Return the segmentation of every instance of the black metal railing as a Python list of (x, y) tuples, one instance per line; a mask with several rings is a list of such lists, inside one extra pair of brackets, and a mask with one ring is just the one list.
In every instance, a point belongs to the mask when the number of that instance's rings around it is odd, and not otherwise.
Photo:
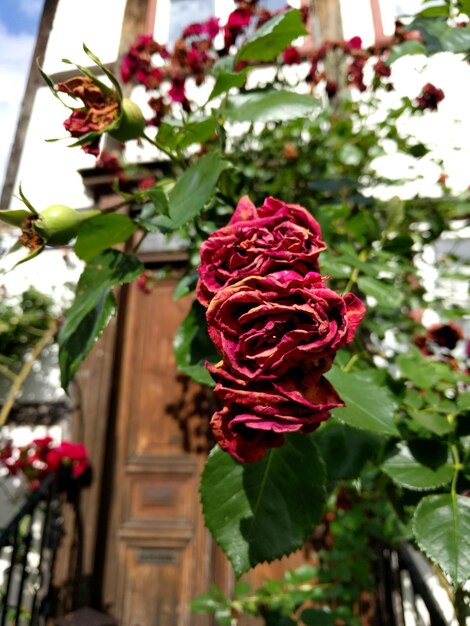
[(0, 531), (0, 626), (45, 626), (47, 617), (51, 610), (51, 590), (52, 576), (57, 548), (60, 540), (62, 523), (60, 498), (55, 474), (49, 474), (30, 496), (8, 525)]

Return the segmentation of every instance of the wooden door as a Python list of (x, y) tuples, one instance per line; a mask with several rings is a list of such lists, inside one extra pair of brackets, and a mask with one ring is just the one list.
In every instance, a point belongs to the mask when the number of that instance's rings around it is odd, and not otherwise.
[(213, 552), (212, 544), (203, 524), (198, 497), (199, 476), (207, 447), (208, 402), (205, 392), (177, 373), (172, 350), (172, 340), (191, 303), (187, 300), (175, 302), (172, 297), (175, 280), (162, 280), (146, 295), (134, 284), (128, 287), (123, 333), (117, 403), (116, 453), (110, 502), (111, 514), (104, 568), (104, 605), (119, 621), (122, 626), (185, 626), (210, 624), (208, 616), (190, 616), (190, 599), (207, 590), (211, 577)]

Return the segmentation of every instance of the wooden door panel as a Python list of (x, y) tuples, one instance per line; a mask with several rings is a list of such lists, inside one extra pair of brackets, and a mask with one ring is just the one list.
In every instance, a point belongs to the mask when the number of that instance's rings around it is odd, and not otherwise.
[(174, 359), (172, 343), (176, 331), (191, 305), (190, 299), (175, 302), (172, 297), (175, 281), (163, 280), (147, 295), (132, 284), (128, 287), (117, 414), (117, 453), (109, 554), (107, 559), (106, 594), (107, 606), (123, 626), (206, 626), (213, 620), (207, 616), (191, 616), (189, 607), (192, 598), (206, 591), (211, 580), (212, 543), (203, 523), (198, 494), (199, 478), (205, 456), (194, 452), (202, 443), (209, 419), (208, 405), (201, 411), (204, 395), (199, 387), (178, 374)]

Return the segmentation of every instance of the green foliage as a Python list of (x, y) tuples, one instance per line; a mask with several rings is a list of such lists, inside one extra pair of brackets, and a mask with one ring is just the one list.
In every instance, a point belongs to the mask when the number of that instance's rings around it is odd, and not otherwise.
[(182, 174), (168, 195), (169, 211), (169, 218), (165, 221), (162, 217), (162, 223), (166, 228), (177, 229), (198, 216), (213, 193), (219, 176), (229, 165), (217, 152), (212, 152), (199, 160)]
[(82, 223), (79, 228), (76, 242), (74, 246), (74, 250), (78, 257), (85, 261), (89, 261), (94, 257), (116, 244), (126, 241), (138, 228), (131, 219), (125, 215), (111, 213), (100, 215)]
[(346, 373), (335, 367), (327, 376), (328, 380), (340, 391), (346, 407), (333, 410), (334, 415), (344, 422), (356, 428), (361, 428), (382, 435), (398, 435), (398, 431), (394, 423), (394, 416), (398, 408), (393, 396), (386, 387), (378, 385), (363, 372)]
[(43, 332), (48, 328), (53, 317), (52, 311), (53, 303), (50, 297), (40, 293), (34, 287), (30, 287), (22, 293), (17, 302), (12, 298), (3, 297), (0, 301), (0, 364), (8, 370), (16, 371), (27, 353), (37, 341)]
[(389, 475), (395, 483), (406, 488), (414, 490), (431, 490), (449, 484), (453, 477), (453, 466), (444, 459), (444, 463), (436, 465), (434, 455), (432, 455), (432, 446), (426, 446), (427, 458), (418, 458), (413, 454), (413, 450), (405, 444), (401, 444), (393, 454), (385, 462), (382, 466), (383, 471)]
[(235, 95), (229, 97), (218, 113), (232, 122), (284, 122), (301, 118), (311, 115), (319, 106), (318, 99), (305, 95), (279, 89), (280, 90), (252, 91)]
[[(427, 496), (421, 500), (416, 510), (413, 521), (415, 535), (419, 546), (432, 560), (436, 561), (449, 576), (456, 585), (466, 582), (470, 577), (470, 502), (468, 497), (444, 494)], [(442, 531), (447, 528), (447, 532)]]
[(201, 484), (201, 497), (206, 523), (214, 538), (228, 556), (237, 577), (260, 562), (273, 560), (300, 548), (307, 539), (320, 518), (325, 499), (323, 483), (325, 474), (324, 465), (316, 446), (310, 438), (290, 434), (283, 447), (270, 450), (262, 460), (256, 463), (240, 464), (216, 446), (210, 454), (203, 473)]
[(136, 279), (143, 272), (143, 265), (134, 257), (128, 256), (115, 250), (108, 250), (90, 260), (82, 273), (78, 282), (75, 300), (73, 304), (66, 314), (65, 320), (58, 337), (59, 347), (59, 359), (61, 370), (61, 385), (66, 388), (81, 364), (104, 329), (114, 313), (116, 302), (111, 288)]
[(177, 366), (180, 371), (186, 374), (201, 384), (213, 386), (214, 384), (212, 379), (204, 364), (207, 359), (215, 364), (220, 358), (208, 335), (205, 319), (205, 309), (196, 301), (195, 301), (185, 319), (179, 328), (174, 339), (174, 352)]
[(295, 39), (300, 36), (308, 34), (301, 20), (300, 11), (296, 10), (290, 10), (273, 17), (256, 31), (239, 49), (235, 58), (236, 61), (246, 60), (251, 61), (272, 61)]

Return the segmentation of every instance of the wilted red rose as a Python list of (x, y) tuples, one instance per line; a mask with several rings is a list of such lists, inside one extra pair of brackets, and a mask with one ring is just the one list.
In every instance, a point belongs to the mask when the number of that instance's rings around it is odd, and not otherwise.
[(269, 197), (258, 210), (246, 195), (240, 201), (228, 225), (214, 232), (201, 247), (201, 260), (197, 290), (197, 298), (206, 307), (216, 292), (225, 286), (251, 275), (261, 275), (284, 269), (292, 269), (302, 274), (318, 270), (318, 254), (327, 248), (321, 237), (320, 226), (307, 210), (297, 205), (291, 205)]
[(211, 427), (215, 438), (221, 447), (240, 462), (253, 462), (261, 459), (267, 448), (278, 447), (284, 443), (283, 434), (294, 432), (305, 434), (313, 431), (330, 416), (330, 409), (345, 405), (331, 384), (315, 370), (303, 367), (297, 367), (273, 381), (244, 380), (233, 375), (221, 362), (215, 366), (207, 366), (217, 383), (213, 393), (223, 402), (223, 408), (215, 413), (211, 420)]
[(439, 102), (441, 102), (445, 97), (444, 92), (430, 83), (427, 83), (423, 88), (421, 93), (416, 99), (417, 104), (419, 108), (423, 109), (436, 110)]
[(212, 300), (207, 310), (207, 323), (210, 337), (222, 355), (225, 363), (237, 375), (246, 379), (271, 380), (281, 376), (301, 362), (315, 368), (318, 374), (327, 371), (331, 366), (336, 352), (352, 340), (356, 330), (365, 313), (365, 306), (353, 293), (342, 296), (327, 287), (319, 273), (311, 272), (304, 277), (291, 269), (262, 276), (250, 276), (219, 291)]
[[(91, 132), (103, 132), (116, 121), (120, 113), (120, 103), (116, 94), (111, 91), (104, 93), (94, 81), (87, 76), (77, 76), (57, 85), (57, 90), (83, 102), (84, 108), (74, 110), (70, 116), (64, 123), (64, 127), (71, 133), (72, 137), (79, 138)], [(82, 145), (84, 151), (97, 156), (99, 152), (99, 137), (95, 137)]]

